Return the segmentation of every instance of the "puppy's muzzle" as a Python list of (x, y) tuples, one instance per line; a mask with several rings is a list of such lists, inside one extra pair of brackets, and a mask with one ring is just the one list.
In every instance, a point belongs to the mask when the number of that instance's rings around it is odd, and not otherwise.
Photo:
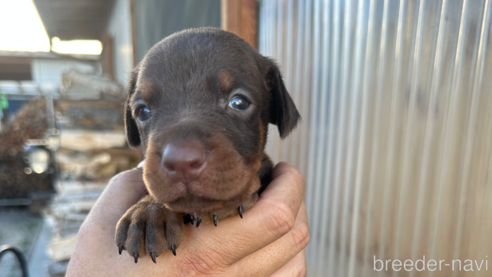
[(206, 165), (206, 152), (202, 144), (196, 141), (183, 141), (185, 142), (169, 143), (164, 147), (162, 159), (162, 166), (164, 170), (172, 180), (186, 184), (198, 178)]

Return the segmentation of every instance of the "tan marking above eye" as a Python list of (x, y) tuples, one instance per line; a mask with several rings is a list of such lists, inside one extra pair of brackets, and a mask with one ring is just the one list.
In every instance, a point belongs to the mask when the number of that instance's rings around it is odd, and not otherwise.
[(233, 86), (234, 80), (233, 76), (228, 72), (227, 71), (223, 71), (218, 75), (219, 84), (221, 88), (224, 92), (230, 92)]
[(260, 142), (260, 151), (263, 151), (263, 149), (265, 145), (265, 127), (261, 121), (259, 125)]
[(143, 99), (147, 101), (151, 98), (153, 89), (153, 85), (151, 81), (144, 81), (141, 88), (142, 95)]

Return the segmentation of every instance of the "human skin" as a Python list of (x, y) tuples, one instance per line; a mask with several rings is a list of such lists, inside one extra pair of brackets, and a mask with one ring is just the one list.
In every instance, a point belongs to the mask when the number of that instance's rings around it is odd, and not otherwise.
[(112, 179), (80, 229), (75, 249), (68, 267), (67, 276), (305, 276), (307, 272), (305, 248), (310, 240), (306, 208), (303, 202), (305, 186), (302, 175), (293, 167), (285, 163), (279, 163), (274, 169), (271, 183), (259, 198), (257, 203), (249, 210), (244, 213), (244, 219), (234, 216), (224, 219), (217, 228), (210, 222), (205, 222), (199, 228), (186, 224), (183, 239), (175, 257), (170, 250), (158, 257), (155, 265), (148, 255), (140, 258), (136, 265), (131, 257), (125, 250), (120, 256), (114, 241), (116, 223), (127, 210), (147, 193), (142, 177), (142, 169), (134, 169), (119, 174)]

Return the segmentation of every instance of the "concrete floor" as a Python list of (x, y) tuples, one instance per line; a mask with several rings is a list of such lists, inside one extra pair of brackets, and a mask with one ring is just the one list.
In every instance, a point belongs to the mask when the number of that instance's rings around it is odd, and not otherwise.
[[(51, 262), (46, 253), (46, 246), (51, 237), (51, 227), (44, 221), (42, 217), (31, 215), (27, 208), (0, 208), (0, 245), (7, 244), (15, 246), (21, 249), (25, 255), (28, 261), (30, 270), (30, 276), (38, 277), (43, 277), (48, 276), (47, 266)], [(0, 262), (0, 277), (13, 277), (22, 276), (20, 268), (16, 259), (12, 253), (6, 253)]]
[[(54, 229), (49, 219), (41, 216), (34, 216), (30, 214), (28, 208), (0, 208), (0, 245), (9, 244), (17, 247), (21, 249), (25, 255), (29, 265), (30, 277), (43, 277), (50, 276), (48, 273), (48, 265), (53, 273), (62, 267), (66, 267), (66, 262), (62, 262), (54, 264), (47, 254), (47, 249), (46, 247), (51, 240)], [(51, 207), (65, 206), (73, 202), (82, 201), (95, 201), (104, 189), (106, 182), (87, 182), (83, 183), (75, 181), (65, 181), (57, 184), (56, 189), (59, 192), (52, 202)], [(18, 263), (13, 254), (7, 253), (0, 262), (0, 277), (18, 277), (22, 276)], [(64, 236), (78, 232), (81, 222), (64, 222), (57, 228), (62, 228), (59, 234)]]

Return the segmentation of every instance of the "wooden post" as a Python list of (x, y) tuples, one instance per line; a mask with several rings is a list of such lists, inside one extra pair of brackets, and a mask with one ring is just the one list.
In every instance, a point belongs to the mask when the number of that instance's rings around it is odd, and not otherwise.
[(114, 80), (114, 72), (113, 57), (114, 59), (113, 50), (113, 39), (107, 32), (103, 37), (103, 50), (102, 54), (103, 64), (103, 69), (104, 71), (107, 75), (110, 80)]
[(131, 28), (132, 44), (133, 64), (133, 68), (137, 65), (139, 61), (137, 55), (137, 29), (136, 25), (137, 25), (135, 9), (136, 1), (134, 0), (130, 0), (130, 12)]
[(258, 45), (258, 21), (257, 17), (258, 13), (258, 7), (257, 0), (222, 0), (221, 5), (221, 28), (236, 34), (245, 40), (256, 50)]

